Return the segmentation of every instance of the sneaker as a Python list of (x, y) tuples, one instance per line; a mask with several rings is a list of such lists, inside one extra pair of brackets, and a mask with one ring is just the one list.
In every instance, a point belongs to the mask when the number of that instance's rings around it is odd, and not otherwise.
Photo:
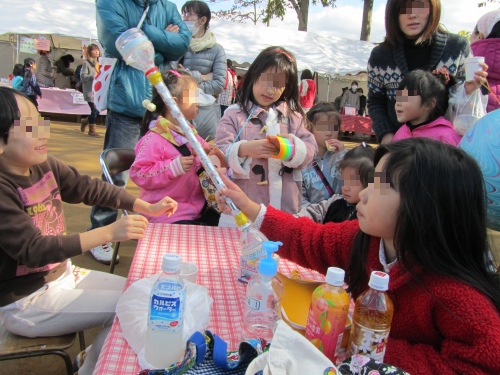
[(75, 359), (72, 364), (72, 370), (74, 374), (78, 374), (79, 369), (81, 368), (85, 360), (87, 354), (91, 347), (91, 345), (84, 350), (77, 354), (76, 358)]
[[(98, 262), (108, 265), (112, 262), (111, 261), (113, 253), (113, 249), (112, 245), (109, 241), (108, 243), (101, 245), (97, 246), (90, 250), (90, 252)], [(117, 254), (116, 263), (118, 263), (119, 259), (119, 257)]]

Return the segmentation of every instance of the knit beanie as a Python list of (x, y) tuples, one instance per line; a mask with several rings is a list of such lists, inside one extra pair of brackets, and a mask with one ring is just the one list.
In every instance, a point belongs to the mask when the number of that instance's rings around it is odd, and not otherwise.
[(496, 10), (494, 10), (487, 13), (482, 16), (479, 20), (476, 27), (478, 32), (482, 33), (484, 36), (484, 38), (487, 38), (491, 32), (493, 28), (498, 21), (500, 21), (500, 9)]

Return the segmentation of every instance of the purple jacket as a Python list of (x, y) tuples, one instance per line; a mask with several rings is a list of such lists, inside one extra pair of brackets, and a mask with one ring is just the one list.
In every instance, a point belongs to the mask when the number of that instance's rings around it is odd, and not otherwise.
[[(486, 65), (489, 67), (488, 72), (488, 82), (493, 93), (498, 97), (500, 96), (500, 38), (494, 38), (490, 39), (485, 39), (479, 40), (470, 45), (474, 56), (484, 56)], [(498, 104), (491, 93), (488, 93), (488, 99), (487, 112), (490, 112), (496, 109), (500, 108), (500, 104)]]
[[(145, 215), (150, 222), (157, 223), (171, 223), (182, 220), (195, 220), (199, 218), (205, 203), (205, 198), (196, 172), (201, 166), (199, 159), (195, 156), (193, 167), (185, 174), (179, 160), (181, 153), (167, 140), (155, 132), (149, 131), (139, 140), (136, 146), (136, 158), (130, 170), (130, 177), (140, 189), (140, 198), (150, 203), (155, 203), (167, 195), (178, 202), (177, 211), (169, 217), (162, 215), (155, 217)], [(201, 137), (197, 136), (198, 140), (202, 145), (207, 144)], [(187, 144), (188, 148), (192, 151), (191, 145)]]
[[(278, 114), (277, 122), (271, 121), (267, 111), (257, 106), (250, 119), (234, 144), (232, 142), (247, 120), (248, 116), (238, 105), (232, 105), (225, 112), (217, 127), (216, 138), (216, 144), (224, 153), (230, 167), (233, 171), (233, 180), (251, 199), (258, 203), (269, 204), (286, 212), (295, 213), (300, 210), (302, 198), (302, 171), (312, 160), (317, 151), (317, 145), (313, 135), (305, 127), (303, 117), (296, 113), (290, 113), (289, 109), (285, 102), (278, 102), (274, 108)], [(296, 152), (292, 159), (288, 161), (283, 161), (276, 159), (254, 158), (238, 158), (238, 151), (242, 143), (251, 140), (265, 139), (267, 135), (275, 135), (277, 134), (289, 134), (293, 136)], [(293, 168), (291, 173), (284, 172), (283, 167)], [(267, 131), (261, 131), (265, 125)]]
[(393, 140), (394, 141), (415, 137), (425, 137), (440, 141), (455, 146), (457, 146), (461, 139), (461, 136), (454, 130), (452, 123), (442, 116), (425, 125), (423, 125), (411, 131), (409, 127), (405, 124), (399, 128), (399, 129), (395, 134)]

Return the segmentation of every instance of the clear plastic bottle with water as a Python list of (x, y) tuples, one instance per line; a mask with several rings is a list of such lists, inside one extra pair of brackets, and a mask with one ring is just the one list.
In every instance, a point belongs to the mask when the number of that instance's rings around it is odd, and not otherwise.
[(243, 282), (248, 283), (252, 277), (258, 273), (258, 261), (266, 256), (266, 252), (263, 250), (262, 245), (267, 239), (264, 234), (263, 234), (258, 230), (247, 220), (245, 224), (240, 226), (240, 232), (241, 259), (240, 264), (241, 272), (239, 280)]
[(278, 246), (283, 244), (280, 242), (265, 241), (262, 246), (268, 255), (259, 261), (258, 274), (252, 278), (247, 287), (243, 318), (244, 322), (243, 329), (243, 340), (262, 338), (269, 342), (271, 341), (276, 327), (281, 318), (281, 303), (284, 293), (283, 284), (276, 276), (278, 268), (278, 263), (273, 257), (273, 253), (278, 250)]
[(186, 292), (185, 285), (179, 274), (181, 264), (181, 260), (179, 254), (165, 254), (163, 258), (162, 267), (162, 273), (154, 285), (151, 292), (148, 317), (148, 324), (146, 336), (145, 359), (155, 368), (164, 369), (181, 360), (186, 346), (183, 340), (183, 320)]
[(389, 275), (380, 271), (372, 271), (369, 283), (370, 289), (361, 294), (356, 300), (352, 323), (348, 352), (349, 355), (360, 354), (373, 358), (378, 361), (383, 362), (384, 357), (392, 321), (394, 309), (392, 302), (386, 293), (389, 283)]

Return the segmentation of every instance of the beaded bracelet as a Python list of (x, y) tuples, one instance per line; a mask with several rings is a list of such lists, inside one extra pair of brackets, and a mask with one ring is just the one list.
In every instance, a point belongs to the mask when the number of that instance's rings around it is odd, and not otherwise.
[(287, 161), (288, 160), (289, 160), (294, 157), (295, 151), (295, 146), (293, 142), (289, 139), (285, 137), (280, 136), (276, 136), (280, 146), (279, 151), (274, 157), (274, 158)]

